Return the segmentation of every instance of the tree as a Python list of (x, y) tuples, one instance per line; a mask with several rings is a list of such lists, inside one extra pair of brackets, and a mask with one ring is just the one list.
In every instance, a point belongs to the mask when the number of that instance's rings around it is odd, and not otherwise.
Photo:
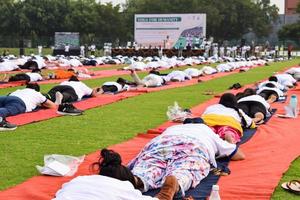
[[(300, 21), (296, 22), (298, 23), (289, 24), (282, 27), (278, 32), (278, 36), (280, 40), (284, 40), (288, 39), (293, 40), (299, 43), (300, 43)], [(300, 3), (299, 3), (296, 10), (297, 13), (300, 14)]]
[(132, 37), (133, 23), (133, 17), (135, 13), (143, 13), (147, 14), (160, 13), (207, 13), (207, 35), (213, 36), (218, 40), (225, 40), (239, 38), (243, 35), (251, 30), (260, 36), (265, 36), (269, 34), (270, 30), (271, 22), (277, 19), (278, 8), (274, 6), (270, 6), (270, 0), (262, 0), (255, 3), (250, 0), (212, 0), (208, 1), (202, 0), (166, 0), (162, 1), (158, 0), (128, 0), (125, 6), (124, 12), (125, 12), (128, 26), (131, 38)]

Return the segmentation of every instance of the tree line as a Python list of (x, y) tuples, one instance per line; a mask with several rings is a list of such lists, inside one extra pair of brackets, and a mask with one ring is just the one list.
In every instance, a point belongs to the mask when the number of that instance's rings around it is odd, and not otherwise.
[(277, 20), (278, 8), (270, 5), (270, 0), (262, 0), (258, 1), (248, 0), (165, 0), (127, 0), (124, 5), (113, 6), (111, 3), (101, 4), (99, 0), (0, 0), (0, 41), (3, 45), (9, 37), (15, 43), (21, 38), (25, 39), (48, 38), (47, 43), (53, 43), (54, 32), (79, 32), (81, 37), (82, 43), (89, 43), (93, 42), (101, 45), (105, 42), (118, 42), (133, 41), (134, 33), (134, 14), (175, 13), (207, 13), (207, 36), (213, 36), (218, 41), (235, 39), (239, 39), (246, 33), (250, 31), (254, 32), (258, 37), (267, 36), (271, 30), (271, 22)]
[[(291, 24), (290, 24), (283, 26), (281, 30), (279, 30), (278, 35), (281, 40), (283, 40), (288, 39), (293, 40), (299, 43), (300, 43), (300, 19), (298, 22)], [(297, 13), (300, 14), (300, 3), (299, 3), (296, 10)]]

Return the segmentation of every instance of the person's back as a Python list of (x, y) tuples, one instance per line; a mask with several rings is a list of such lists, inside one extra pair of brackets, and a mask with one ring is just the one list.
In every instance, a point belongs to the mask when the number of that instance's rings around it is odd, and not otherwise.
[(176, 81), (185, 81), (186, 79), (190, 80), (192, 77), (184, 72), (185, 71), (182, 71), (176, 70), (171, 72), (166, 76), (167, 80)]
[(79, 176), (67, 183), (66, 182), (58, 192), (57, 190), (56, 197), (52, 200), (64, 200), (68, 199), (77, 200), (84, 200), (82, 199), (91, 200), (98, 200), (102, 199), (113, 200), (157, 200), (159, 199), (148, 196), (144, 196), (139, 190), (135, 189), (132, 184), (128, 181), (123, 181), (113, 178), (107, 176), (97, 175), (92, 175), (90, 176)]
[(296, 79), (294, 79), (292, 75), (288, 74), (276, 74), (278, 75), (274, 75), (277, 77), (278, 81), (278, 83), (287, 87), (293, 87), (293, 84), (297, 82)]
[(235, 119), (236, 121), (241, 122), (241, 119), (237, 111), (232, 108), (229, 108), (224, 106), (220, 104), (215, 104), (207, 107), (202, 115), (202, 116), (207, 115), (219, 115), (231, 117)]
[(258, 89), (259, 89), (266, 86), (266, 85), (270, 85), (271, 84), (275, 86), (273, 87), (280, 89), (280, 90), (284, 90), (285, 88), (285, 86), (280, 84), (280, 83), (273, 81), (265, 81), (263, 82), (258, 85)]
[(43, 78), (40, 73), (32, 72), (28, 72), (26, 73), (30, 78), (30, 82), (40, 81), (44, 79)]
[(46, 102), (47, 101), (46, 97), (41, 94), (41, 93), (34, 90), (35, 89), (28, 88), (24, 88), (26, 89), (20, 89), (15, 91), (8, 95), (11, 96), (15, 96), (19, 98), (23, 101), (26, 106), (26, 112), (30, 112), (37, 108), (37, 106), (42, 104)]
[[(204, 124), (185, 124), (183, 125), (178, 125), (172, 126), (167, 129), (159, 136), (157, 137), (174, 136), (186, 137), (191, 138), (191, 139), (200, 143), (209, 149), (209, 162), (216, 167), (216, 163), (215, 156), (220, 157), (231, 154), (233, 149), (235, 149), (235, 145), (231, 144), (228, 143), (220, 139), (220, 137), (215, 134), (211, 129), (211, 128)], [(227, 147), (222, 148), (218, 145), (223, 145)]]
[(185, 73), (192, 77), (200, 77), (198, 76), (202, 75), (202, 71), (198, 70), (200, 69), (192, 68), (188, 68), (184, 70)]
[(84, 96), (88, 96), (92, 95), (93, 89), (89, 88), (87, 85), (82, 82), (78, 81), (65, 81), (60, 84), (60, 85), (64, 85), (72, 87), (75, 91), (78, 97), (78, 100), (81, 100)]
[(164, 84), (164, 80), (163, 77), (155, 74), (150, 74), (148, 75), (143, 78), (143, 83), (144, 81), (146, 85), (144, 86), (149, 87), (155, 87), (162, 86)]

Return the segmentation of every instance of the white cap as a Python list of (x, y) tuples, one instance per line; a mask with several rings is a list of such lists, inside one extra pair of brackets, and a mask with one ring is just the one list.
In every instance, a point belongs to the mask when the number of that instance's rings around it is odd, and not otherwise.
[(219, 190), (219, 186), (217, 185), (213, 185), (212, 188), (212, 190)]

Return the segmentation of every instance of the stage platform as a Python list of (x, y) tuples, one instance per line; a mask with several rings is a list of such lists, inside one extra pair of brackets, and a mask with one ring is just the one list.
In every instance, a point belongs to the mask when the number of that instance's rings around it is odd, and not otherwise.
[(79, 56), (80, 54), (80, 49), (70, 49), (70, 50), (67, 54), (67, 51), (66, 53), (64, 49), (54, 49), (53, 52), (53, 56), (59, 55), (72, 56)]

